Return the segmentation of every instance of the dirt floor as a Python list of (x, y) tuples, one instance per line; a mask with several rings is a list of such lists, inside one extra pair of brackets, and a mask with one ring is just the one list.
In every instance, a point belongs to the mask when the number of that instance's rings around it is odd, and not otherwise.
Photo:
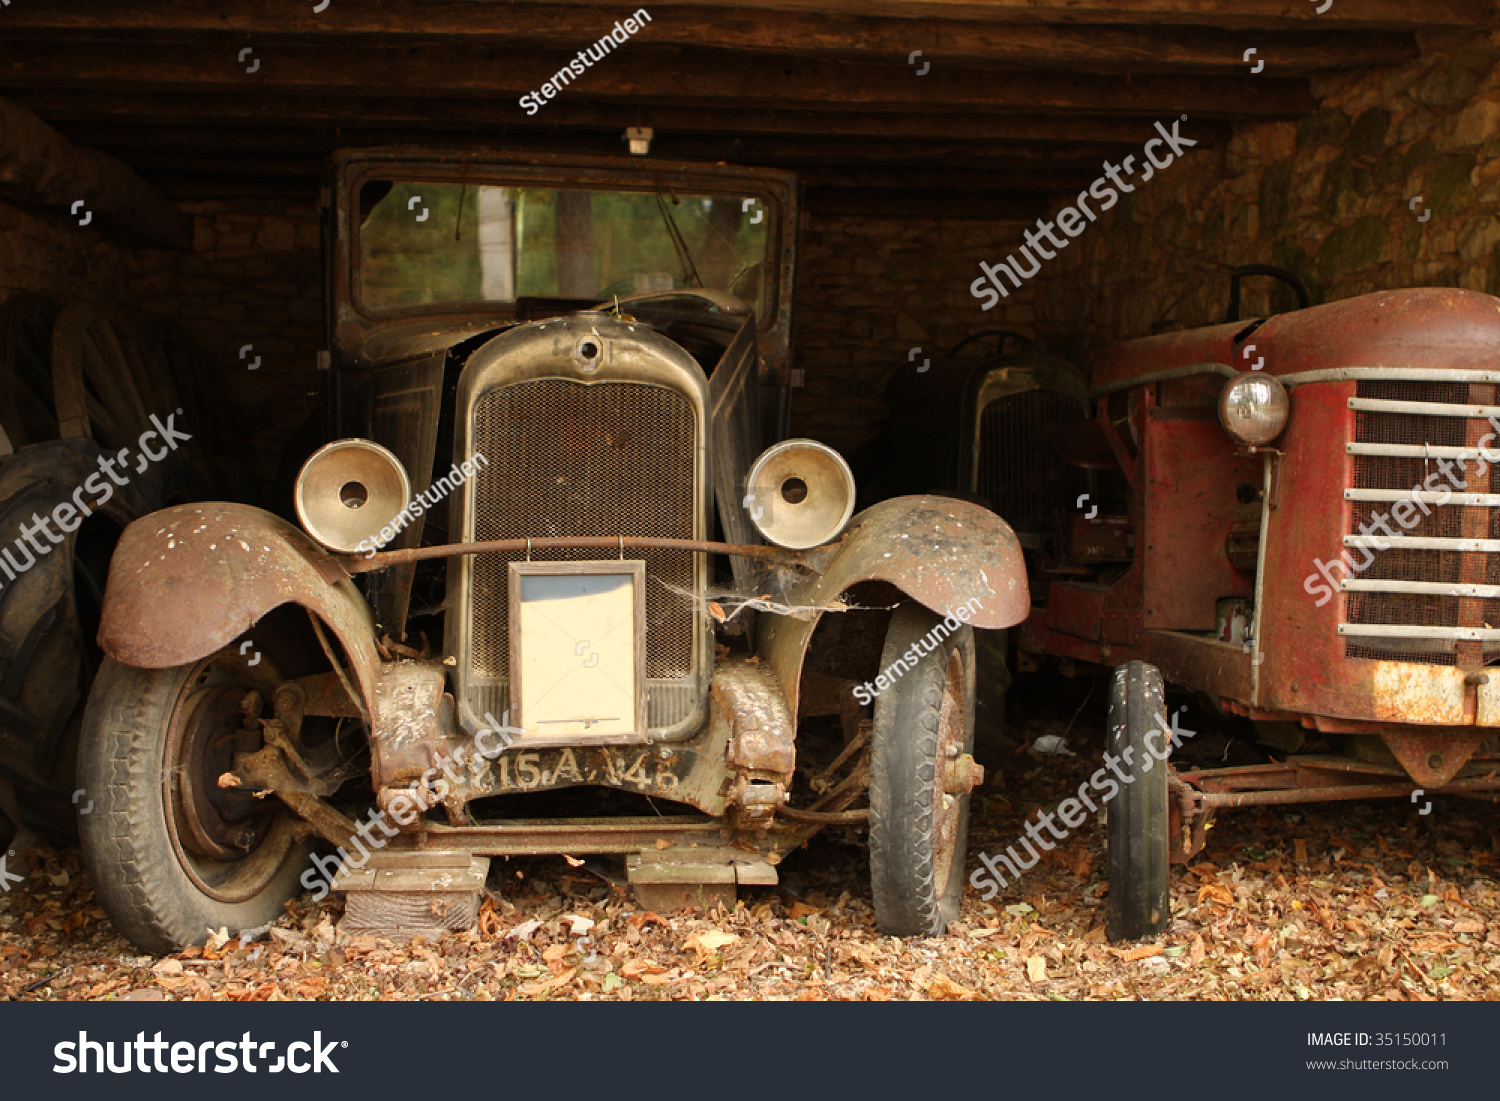
[[(663, 914), (641, 911), (623, 883), (623, 866), (603, 860), (573, 864), (561, 857), (495, 861), (478, 929), (432, 942), (337, 936), (341, 906), (332, 898), (315, 907), (307, 895), (290, 905), (279, 925), (247, 945), (236, 939), (162, 959), (140, 955), (114, 931), (96, 902), (76, 848), (34, 849), (21, 882), (0, 897), (0, 996), (18, 999), (249, 1000), (340, 999), (510, 1000), (517, 999), (998, 999), (1482, 999), (1500, 996), (1500, 888), (1493, 805), (1445, 798), (1423, 816), (1417, 806), (1392, 802), (1249, 810), (1220, 817), (1190, 869), (1173, 869), (1171, 929), (1151, 942), (1116, 947), (1104, 942), (1103, 824), (1092, 819), (988, 904), (970, 889), (959, 922), (943, 937), (903, 941), (878, 935), (870, 903), (866, 850), (859, 830), (828, 833), (782, 862), (779, 887), (745, 890), (733, 911)], [(1103, 709), (1060, 692), (1012, 705), (1014, 747), (976, 795), (967, 865), (1016, 841), (1030, 815), (1053, 806), (1098, 768), (1103, 746)], [(1193, 753), (1242, 764), (1250, 747), (1200, 715)], [(1063, 733), (1076, 756), (1040, 756), (1027, 750), (1038, 736)]]

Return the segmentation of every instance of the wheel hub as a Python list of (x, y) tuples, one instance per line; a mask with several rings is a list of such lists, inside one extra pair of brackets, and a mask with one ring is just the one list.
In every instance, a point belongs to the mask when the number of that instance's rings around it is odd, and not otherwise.
[[(274, 809), (243, 791), (218, 786), (218, 777), (232, 770), (235, 754), (256, 751), (263, 739), (247, 713), (248, 696), (242, 686), (221, 683), (196, 689), (180, 712), (178, 806), (183, 845), (197, 854), (218, 861), (238, 861), (254, 850), (274, 815)], [(258, 694), (248, 694), (258, 702)]]

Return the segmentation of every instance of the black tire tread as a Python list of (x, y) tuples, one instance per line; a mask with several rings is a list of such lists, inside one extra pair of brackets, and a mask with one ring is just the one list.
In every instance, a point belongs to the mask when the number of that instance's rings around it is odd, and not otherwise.
[[(931, 654), (922, 655), (916, 668), (902, 676), (900, 683), (878, 696), (872, 744), (869, 838), (872, 893), (880, 932), (893, 936), (938, 935), (955, 919), (961, 894), (967, 820), (967, 803), (960, 818), (958, 842), (948, 885), (936, 885), (933, 834), (933, 784), (937, 767), (938, 727), (950, 657), (956, 646), (965, 648), (969, 700), (966, 705), (968, 738), (972, 739), (972, 630), (963, 626)], [(918, 605), (906, 604), (893, 615), (881, 661), (883, 668), (942, 620)]]
[(1164, 687), (1160, 671), (1144, 662), (1133, 661), (1115, 669), (1111, 684), (1108, 739), (1110, 752), (1118, 756), (1130, 745), (1135, 759), (1129, 766), (1135, 782), (1121, 784), (1120, 797), (1109, 806), (1107, 836), (1109, 886), (1107, 934), (1109, 941), (1136, 940), (1163, 932), (1170, 922), (1167, 762), (1152, 758), (1143, 738), (1152, 730), (1167, 731)]
[(259, 896), (244, 903), (227, 904), (202, 895), (182, 871), (167, 836), (162, 788), (165, 721), (187, 669), (142, 670), (105, 659), (95, 682), (83, 721), (77, 782), (95, 806), (90, 814), (79, 817), (84, 857), (99, 901), (118, 930), (142, 950), (160, 954), (205, 941), (211, 928), (228, 927), (232, 932), (273, 921), (295, 889), (299, 860), (289, 858), (280, 874)]

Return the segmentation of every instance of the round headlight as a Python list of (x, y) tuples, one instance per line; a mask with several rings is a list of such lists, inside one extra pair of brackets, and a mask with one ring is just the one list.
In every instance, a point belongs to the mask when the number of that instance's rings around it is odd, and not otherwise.
[(800, 551), (821, 545), (837, 537), (852, 516), (856, 495), (853, 475), (844, 459), (833, 449), (810, 439), (793, 439), (780, 442), (767, 449), (752, 466), (746, 480), (747, 492), (743, 502), (755, 527), (768, 542)]
[(370, 550), (392, 539), (391, 530), (411, 499), (410, 481), (399, 459), (387, 449), (372, 441), (357, 438), (334, 441), (317, 450), (304, 464), (295, 483), (294, 504), (299, 519), (310, 536), (329, 549), (341, 553)]
[(1290, 397), (1284, 385), (1275, 376), (1245, 372), (1225, 385), (1219, 403), (1219, 417), (1224, 430), (1238, 442), (1252, 446), (1261, 446), (1271, 443), (1284, 429), (1289, 417)]

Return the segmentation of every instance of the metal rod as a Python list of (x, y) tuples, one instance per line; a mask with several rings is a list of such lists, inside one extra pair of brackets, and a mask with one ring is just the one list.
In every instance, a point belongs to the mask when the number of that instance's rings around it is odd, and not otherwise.
[[(1372, 798), (1407, 796), (1418, 787), (1410, 782), (1389, 783), (1294, 789), (1274, 791), (1254, 791), (1227, 793), (1202, 792), (1193, 797), (1203, 809), (1353, 800)], [(1425, 794), (1462, 794), (1471, 792), (1500, 791), (1500, 778), (1478, 778), (1452, 782), (1444, 787), (1425, 789)]]
[(868, 821), (869, 813), (868, 808), (835, 812), (827, 812), (799, 809), (785, 806), (778, 809), (777, 815), (795, 821), (804, 821), (812, 823), (836, 825), (841, 824), (861, 824)]
[(496, 540), (403, 549), (366, 555), (344, 555), (337, 559), (349, 574), (369, 572), (407, 563), (472, 554), (571, 548), (597, 548), (619, 551), (625, 549), (670, 549), (723, 554), (796, 566), (809, 565), (805, 553), (772, 546), (732, 544), (710, 541), (611, 535)]

